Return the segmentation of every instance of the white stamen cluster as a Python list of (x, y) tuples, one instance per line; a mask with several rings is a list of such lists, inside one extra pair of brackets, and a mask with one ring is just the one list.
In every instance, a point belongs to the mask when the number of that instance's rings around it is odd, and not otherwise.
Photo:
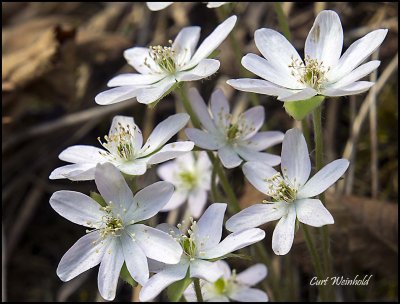
[(280, 201), (284, 201), (289, 203), (293, 202), (296, 198), (297, 192), (297, 188), (293, 185), (289, 185), (287, 181), (288, 179), (285, 180), (280, 173), (276, 173), (276, 174), (264, 180), (267, 182), (267, 195), (271, 197), (276, 201), (278, 202)]
[[(173, 49), (172, 48), (172, 40), (168, 41), (171, 46), (168, 47), (159, 45), (155, 46), (151, 46), (149, 47), (150, 51), (149, 53), (150, 57), (154, 60), (162, 70), (168, 73), (174, 74), (176, 70), (176, 66), (174, 58), (175, 58), (175, 53)], [(144, 63), (149, 69), (151, 69), (146, 56)]]

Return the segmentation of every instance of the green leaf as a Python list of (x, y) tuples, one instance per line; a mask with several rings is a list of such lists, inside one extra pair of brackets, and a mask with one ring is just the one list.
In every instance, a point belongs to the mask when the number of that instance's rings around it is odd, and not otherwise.
[(121, 270), (120, 274), (120, 278), (124, 281), (129, 284), (133, 287), (136, 287), (138, 284), (132, 277), (129, 272), (126, 266), (126, 263), (124, 263)]
[(284, 102), (284, 106), (287, 113), (295, 119), (299, 121), (303, 120), (303, 119), (317, 107), (322, 103), (325, 97), (323, 96), (315, 96), (311, 98), (306, 100), (305, 100), (286, 102)]
[(185, 277), (185, 278), (170, 285), (167, 289), (167, 293), (168, 299), (172, 302), (179, 302), (183, 296), (183, 292), (185, 291), (192, 281), (191, 277), (190, 279), (189, 268), (188, 270)]
[(91, 191), (90, 193), (90, 197), (94, 200), (100, 205), (103, 207), (106, 207), (107, 205), (107, 204), (103, 198), (100, 194), (94, 191)]

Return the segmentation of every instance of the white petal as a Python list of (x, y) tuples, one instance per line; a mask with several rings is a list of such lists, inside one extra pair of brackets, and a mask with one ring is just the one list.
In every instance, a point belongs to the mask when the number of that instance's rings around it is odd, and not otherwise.
[(193, 54), (199, 40), (200, 36), (200, 32), (201, 28), (198, 26), (189, 26), (191, 27), (186, 27), (181, 30), (175, 39), (172, 45), (172, 49), (174, 50), (175, 54), (175, 61), (179, 66), (183, 66), (189, 61)]
[(349, 165), (349, 161), (346, 159), (339, 159), (334, 161), (333, 161), (325, 166), (319, 171), (299, 190), (297, 194), (297, 198), (306, 198), (313, 197), (325, 191), (329, 187), (337, 181), (344, 173), (347, 169)]
[(232, 273), (228, 263), (224, 260), (218, 260), (216, 262), (218, 266), (223, 272), (223, 276), (225, 279), (229, 279), (231, 277)]
[(219, 258), (227, 254), (250, 245), (255, 243), (265, 238), (265, 232), (258, 228), (250, 228), (242, 231), (229, 234), (223, 241), (213, 248), (206, 251), (201, 257), (207, 259)]
[(255, 134), (255, 135), (248, 139), (237, 143), (240, 144), (238, 145), (245, 146), (251, 150), (260, 151), (261, 151), (280, 143), (283, 141), (284, 135), (282, 132), (278, 131), (263, 131)]
[(369, 33), (363, 37), (359, 39), (352, 44), (341, 57), (337, 65), (327, 73), (326, 77), (327, 77), (330, 83), (335, 82), (346, 76), (348, 74), (359, 65), (372, 53), (379, 47), (385, 38), (388, 31), (387, 29), (379, 29)]
[(95, 177), (95, 182), (98, 189), (101, 195), (108, 204), (112, 204), (113, 208), (113, 213), (123, 215), (124, 213), (123, 209), (129, 210), (129, 209), (133, 203), (133, 194), (119, 170), (116, 167), (109, 163), (102, 164), (98, 164), (96, 168)]
[(100, 162), (104, 162), (105, 158), (100, 154), (105, 152), (104, 150), (92, 146), (80, 145), (76, 145), (67, 148), (60, 153), (59, 159), (67, 162), (79, 164), (92, 163), (96, 164)]
[(106, 248), (107, 248), (109, 239), (99, 242), (101, 238), (99, 232), (95, 231), (87, 234), (81, 238), (65, 253), (60, 262), (57, 268), (57, 274), (62, 281), (68, 281), (74, 278), (89, 269), (94, 267), (100, 263)]
[(238, 156), (234, 149), (230, 146), (226, 145), (218, 150), (218, 155), (224, 167), (229, 169), (234, 168), (238, 166), (242, 163), (242, 159)]
[(147, 164), (151, 165), (152, 164), (156, 164), (167, 161), (171, 159), (175, 158), (192, 150), (195, 144), (191, 141), (182, 141), (180, 142), (176, 142), (165, 145), (162, 149), (155, 153), (150, 156), (147, 161)]
[(190, 88), (188, 94), (189, 100), (193, 110), (201, 123), (203, 128), (207, 130), (212, 133), (216, 133), (216, 127), (213, 120), (211, 118), (210, 114), (206, 105), (203, 99), (196, 88)]
[(188, 263), (180, 263), (176, 265), (169, 265), (162, 271), (152, 276), (142, 288), (139, 295), (140, 302), (145, 302), (149, 301), (153, 299), (164, 289), (171, 284), (184, 278), (187, 272), (189, 266)]
[(134, 220), (134, 222), (138, 222), (152, 217), (160, 211), (168, 202), (172, 195), (174, 190), (174, 186), (170, 183), (162, 181), (159, 181), (144, 188), (136, 193), (133, 199), (132, 207), (126, 211), (126, 221), (129, 222)]
[(143, 285), (146, 283), (149, 277), (149, 270), (146, 256), (141, 248), (127, 233), (123, 233), (120, 238), (121, 245), (124, 257), (125, 262), (128, 270), (133, 279), (140, 284)]
[(103, 256), (100, 266), (98, 274), (98, 286), (100, 294), (104, 299), (108, 300), (112, 300), (115, 298), (116, 290), (117, 285), (120, 272), (124, 262), (124, 258), (120, 244), (118, 239), (113, 239), (108, 246)]
[(207, 202), (207, 191), (206, 191), (202, 189), (197, 189), (191, 192), (188, 199), (189, 208), (191, 213), (191, 215), (195, 218), (199, 218), (201, 215)]
[[(217, 89), (212, 93), (210, 102), (210, 106), (213, 117), (213, 119), (215, 123), (217, 128), (221, 130), (224, 130), (224, 128), (229, 127), (230, 119), (230, 109), (228, 101), (225, 96), (222, 90), (221, 89)], [(219, 131), (222, 132), (224, 131)]]
[(299, 221), (305, 224), (316, 227), (320, 227), (329, 224), (334, 224), (334, 220), (332, 216), (329, 211), (325, 208), (320, 200), (316, 199), (301, 199), (295, 201), (295, 205), (297, 217)]
[(144, 104), (149, 104), (158, 100), (162, 98), (171, 88), (176, 82), (172, 77), (167, 77), (158, 82), (139, 89), (136, 96), (138, 102)]
[(210, 8), (216, 8), (221, 6), (227, 3), (230, 3), (228, 2), (207, 2), (207, 7)]
[(175, 2), (146, 2), (147, 7), (152, 11), (158, 11), (163, 9), (169, 6)]
[(257, 204), (253, 205), (237, 213), (227, 220), (225, 226), (227, 230), (234, 232), (242, 231), (243, 230), (256, 227), (271, 221), (277, 220), (287, 213), (287, 204), (283, 202), (275, 202), (277, 203)]
[(276, 70), (284, 71), (287, 75), (291, 75), (292, 69), (288, 66), (294, 61), (292, 60), (297, 60), (299, 62), (303, 62), (299, 55), (295, 49), (285, 37), (281, 34), (271, 29), (262, 28), (255, 31), (255, 43), (257, 47), (260, 51), (263, 56), (268, 60), (270, 64), (274, 66)]
[[(157, 167), (157, 173), (158, 175), (162, 180), (170, 182), (174, 184), (174, 185), (179, 183), (180, 179), (178, 178), (179, 166), (177, 163), (177, 160), (173, 161), (169, 161)], [(191, 153), (187, 153), (183, 155), (186, 155)]]
[(210, 76), (215, 73), (216, 73), (220, 66), (220, 62), (218, 60), (212, 59), (202, 59), (193, 69), (179, 72), (177, 76), (177, 80), (180, 81), (194, 81), (202, 79)]
[(135, 70), (142, 74), (163, 74), (160, 68), (154, 61), (150, 56), (150, 49), (145, 47), (134, 47), (124, 51), (124, 56), (127, 61), (131, 66), (135, 68)]
[(243, 165), (242, 169), (245, 176), (248, 181), (259, 191), (265, 194), (269, 193), (268, 192), (268, 185), (265, 180), (270, 177), (276, 174), (278, 172), (270, 166), (266, 164), (254, 162), (248, 162)]
[(258, 289), (252, 288), (248, 288), (244, 287), (244, 288), (237, 289), (230, 293), (229, 296), (232, 299), (239, 302), (267, 302), (268, 298), (267, 294), (263, 291)]
[(148, 139), (141, 150), (138, 156), (145, 156), (150, 154), (157, 150), (172, 137), (181, 129), (186, 125), (190, 118), (189, 114), (183, 113), (179, 113), (170, 116), (166, 119), (158, 124), (150, 135)]
[(336, 12), (329, 10), (324, 10), (318, 14), (310, 31), (307, 37), (305, 45), (305, 56), (308, 56), (312, 59), (316, 59), (320, 63), (322, 63), (325, 68), (336, 66), (341, 55), (343, 44), (343, 31), (340, 19)]
[(380, 61), (376, 60), (374, 60), (361, 65), (357, 68), (352, 71), (337, 82), (331, 85), (332, 88), (339, 88), (347, 86), (364, 77), (369, 74), (377, 68), (379, 67), (380, 63)]
[(125, 129), (127, 131), (129, 131), (132, 136), (131, 140), (133, 145), (134, 150), (137, 151), (141, 149), (143, 141), (142, 133), (139, 128), (134, 122), (134, 121), (133, 117), (118, 115), (113, 118), (111, 126), (109, 132), (109, 136), (117, 135), (121, 133), (121, 127)]
[(242, 284), (249, 286), (253, 286), (257, 284), (263, 280), (267, 275), (267, 268), (264, 264), (258, 263), (237, 274), (236, 279), (236, 281)]
[(244, 78), (240, 79), (231, 79), (226, 82), (236, 89), (242, 91), (251, 92), (261, 94), (272, 95), (270, 96), (290, 95), (293, 93), (292, 91), (282, 87), (274, 84), (268, 81), (260, 79), (255, 79)]
[(147, 226), (140, 224), (135, 224), (137, 225), (132, 225), (126, 228), (129, 232), (134, 234), (134, 238), (137, 243), (143, 251), (147, 257), (157, 261), (162, 262), (168, 264), (175, 264), (179, 262), (182, 254), (182, 249), (179, 243), (168, 234), (160, 230)]
[(236, 146), (235, 150), (243, 159), (249, 162), (257, 162), (264, 163), (270, 166), (275, 166), (281, 163), (281, 157), (279, 156), (264, 152), (259, 152), (248, 148), (244, 146)]
[(315, 96), (319, 93), (318, 92), (312, 88), (308, 87), (300, 91), (294, 92), (294, 93), (290, 95), (286, 95), (278, 96), (278, 99), (282, 101), (288, 102), (293, 101), (293, 102), (303, 100), (305, 100)]
[(147, 166), (146, 162), (142, 161), (142, 159), (137, 160), (115, 164), (118, 169), (122, 172), (129, 175), (143, 175), (147, 170)]
[(200, 45), (195, 53), (192, 58), (184, 68), (187, 69), (193, 67), (203, 59), (207, 58), (225, 39), (229, 34), (232, 30), (236, 22), (237, 18), (236, 16), (231, 16), (218, 26)]
[(95, 172), (95, 168), (96, 164), (94, 163), (87, 163), (85, 164), (76, 164), (68, 165), (57, 168), (50, 173), (49, 179), (62, 179), (66, 178), (75, 181), (93, 180), (94, 178)]
[(169, 201), (160, 211), (164, 212), (173, 210), (179, 207), (188, 199), (188, 195), (187, 191), (183, 191), (175, 190), (170, 200)]
[(160, 80), (166, 76), (162, 74), (142, 74), (132, 73), (128, 73), (126, 74), (122, 74), (115, 77), (110, 80), (107, 84), (108, 87), (127, 86), (149, 85), (159, 81)]
[(50, 204), (53, 209), (62, 216), (72, 222), (84, 226), (89, 227), (93, 224), (100, 222), (105, 213), (100, 210), (101, 206), (88, 196), (78, 192), (62, 190), (63, 191), (58, 191), (53, 194), (50, 199)]
[(311, 170), (311, 164), (306, 141), (303, 135), (300, 130), (294, 128), (287, 131), (282, 144), (281, 163), (282, 172), (286, 180), (290, 181), (291, 185), (297, 189), (305, 184), (309, 177)]
[(196, 248), (197, 252), (206, 250), (215, 247), (221, 240), (224, 215), (228, 204), (220, 203), (215, 203), (210, 205), (204, 213), (200, 218), (197, 224), (197, 231), (194, 231), (195, 235)]
[(212, 150), (216, 150), (223, 146), (225, 144), (221, 139), (216, 137), (215, 135), (198, 129), (192, 128), (185, 128), (185, 133), (189, 139), (195, 143), (195, 145), (203, 149)]
[(283, 87), (291, 89), (302, 89), (306, 86), (301, 83), (285, 69), (278, 67), (272, 63), (261, 57), (255, 54), (250, 53), (244, 56), (241, 61), (242, 64), (246, 69), (260, 77), (270, 82)]
[(256, 134), (258, 130), (262, 127), (265, 117), (265, 109), (261, 106), (257, 106), (251, 108), (244, 112), (239, 115), (238, 120), (238, 127), (241, 132), (240, 138), (244, 140), (249, 138)]
[(195, 259), (195, 260), (190, 262), (190, 277), (193, 278), (198, 278), (203, 279), (209, 282), (214, 282), (220, 278), (222, 275), (223, 277), (223, 272), (216, 262), (211, 262), (199, 259)]
[(119, 87), (110, 89), (100, 93), (95, 96), (95, 102), (100, 105), (107, 105), (116, 103), (136, 97), (139, 90), (140, 90), (140, 86), (122, 86), (124, 87)]
[(328, 88), (322, 92), (324, 96), (329, 96), (333, 97), (344, 96), (359, 94), (364, 92), (368, 90), (375, 84), (374, 82), (364, 81), (356, 81), (358, 82), (353, 82), (353, 83), (344, 87), (336, 88)]
[(292, 246), (293, 242), (295, 229), (296, 213), (294, 205), (292, 204), (287, 208), (288, 212), (287, 215), (283, 216), (279, 221), (274, 230), (272, 238), (272, 248), (275, 254), (279, 255), (283, 255), (287, 254), (290, 250)]

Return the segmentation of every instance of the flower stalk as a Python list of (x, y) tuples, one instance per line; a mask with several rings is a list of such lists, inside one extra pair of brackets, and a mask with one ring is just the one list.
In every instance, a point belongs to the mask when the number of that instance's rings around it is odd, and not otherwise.
[(200, 282), (199, 278), (195, 278), (193, 279), (194, 285), (194, 287), (197, 299), (197, 302), (204, 302), (201, 290)]

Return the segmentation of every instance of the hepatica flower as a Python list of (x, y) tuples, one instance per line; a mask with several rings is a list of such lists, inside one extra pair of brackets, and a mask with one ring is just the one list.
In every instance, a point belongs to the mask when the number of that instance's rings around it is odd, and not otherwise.
[(141, 175), (145, 173), (148, 166), (166, 161), (192, 150), (194, 144), (189, 141), (176, 142), (165, 145), (164, 144), (182, 128), (187, 124), (190, 116), (185, 113), (180, 113), (169, 117), (156, 126), (143, 146), (142, 132), (135, 123), (132, 117), (120, 116), (115, 116), (112, 123), (108, 136), (105, 136), (103, 141), (99, 138), (100, 142), (105, 149), (100, 149), (95, 147), (83, 145), (78, 145), (70, 147), (63, 151), (59, 156), (61, 160), (73, 163), (56, 169), (50, 175), (49, 179), (56, 179), (67, 178), (71, 180), (93, 180), (94, 174), (97, 163), (102, 163), (109, 162), (113, 164), (121, 171), (129, 175)]
[(379, 29), (371, 32), (353, 43), (341, 57), (343, 42), (343, 30), (338, 14), (333, 11), (326, 10), (319, 13), (307, 37), (304, 51), (305, 55), (304, 62), (295, 49), (283, 35), (271, 29), (262, 28), (255, 32), (255, 44), (265, 59), (255, 54), (248, 54), (242, 58), (242, 66), (263, 79), (236, 79), (228, 80), (227, 83), (239, 90), (275, 96), (282, 101), (296, 101), (308, 99), (316, 95), (331, 96), (343, 96), (357, 94), (367, 90), (375, 83), (367, 81), (358, 81), (378, 67), (381, 62), (376, 60), (361, 64), (365, 59), (381, 45), (387, 33), (387, 29)]
[(283, 132), (271, 131), (258, 132), (264, 122), (264, 108), (260, 106), (253, 107), (235, 118), (230, 113), (229, 103), (221, 90), (217, 90), (212, 94), (210, 104), (211, 116), (204, 101), (196, 89), (190, 89), (189, 94), (190, 103), (200, 122), (204, 130), (189, 128), (185, 129), (186, 134), (190, 140), (194, 141), (197, 146), (204, 149), (218, 151), (218, 155), (224, 167), (229, 168), (233, 168), (239, 166), (243, 160), (264, 162), (272, 166), (280, 164), (280, 156), (259, 152), (267, 148), (281, 142), (283, 138)]
[(200, 27), (194, 26), (183, 28), (179, 33), (174, 42), (169, 41), (170, 46), (164, 46), (136, 47), (129, 49), (124, 52), (124, 56), (130, 65), (139, 73), (124, 74), (117, 76), (109, 81), (108, 86), (113, 87), (117, 87), (101, 93), (97, 95), (95, 99), (98, 104), (104, 105), (111, 104), (135, 97), (139, 103), (149, 104), (159, 100), (171, 90), (173, 86), (183, 81), (191, 81), (203, 79), (213, 74), (219, 69), (220, 63), (218, 60), (207, 58), (224, 40), (234, 27), (237, 17), (231, 16), (216, 28), (202, 43), (196, 50), (196, 46), (200, 36)]
[[(146, 2), (147, 7), (152, 11), (158, 11), (163, 9), (169, 6), (175, 2)], [(203, 3), (207, 3), (207, 7), (210, 8), (216, 8), (228, 3), (231, 3), (229, 2), (205, 2)]]
[(228, 235), (225, 239), (221, 241), (223, 221), (224, 215), (227, 205), (220, 203), (214, 203), (206, 210), (198, 222), (192, 220), (192, 224), (188, 231), (188, 235), (184, 235), (180, 230), (174, 227), (164, 224), (159, 225), (158, 228), (169, 232), (181, 245), (184, 252), (179, 263), (175, 265), (169, 265), (165, 264), (158, 269), (156, 274), (151, 277), (143, 287), (140, 293), (140, 301), (148, 301), (154, 298), (165, 288), (174, 282), (181, 280), (188, 274), (191, 278), (198, 278), (206, 280), (210, 282), (214, 282), (224, 274), (216, 263), (208, 260), (213, 260), (222, 258), (232, 252), (252, 244), (261, 240), (265, 237), (265, 232), (257, 228), (252, 228)]
[(233, 232), (258, 226), (271, 221), (280, 220), (275, 228), (272, 239), (272, 247), (275, 253), (279, 255), (287, 254), (291, 248), (294, 238), (296, 219), (305, 224), (316, 227), (334, 223), (334, 219), (319, 199), (311, 199), (324, 191), (342, 176), (349, 166), (349, 161), (345, 159), (338, 159), (325, 166), (309, 180), (311, 165), (306, 142), (302, 133), (297, 129), (290, 129), (285, 135), (282, 146), (282, 161), (281, 165), (282, 173), (279, 173), (271, 167), (263, 163), (248, 162), (243, 167), (244, 174), (251, 184), (261, 192), (272, 198), (272, 202), (267, 202), (253, 205), (232, 216), (226, 223), (226, 228)]
[(162, 179), (171, 183), (175, 186), (175, 191), (172, 197), (166, 206), (160, 211), (169, 211), (178, 207), (186, 201), (188, 201), (190, 212), (193, 217), (198, 218), (204, 209), (207, 199), (207, 193), (210, 189), (211, 185), (211, 180), (212, 166), (205, 151), (196, 153), (194, 152), (187, 153), (177, 158), (173, 161), (164, 164), (158, 167), (157, 172)]
[(107, 206), (102, 207), (91, 198), (81, 193), (72, 191), (56, 191), (50, 199), (50, 203), (54, 210), (62, 216), (75, 223), (89, 228), (86, 235), (77, 241), (63, 256), (57, 268), (57, 275), (64, 281), (69, 281), (83, 272), (100, 264), (98, 276), (98, 286), (101, 296), (108, 300), (114, 300), (119, 274), (124, 262), (132, 277), (139, 283), (143, 285), (148, 280), (149, 274), (147, 258), (170, 264), (178, 263), (183, 250), (177, 242), (166, 233), (139, 223), (155, 215), (168, 201), (172, 195), (174, 189), (172, 184), (165, 182), (158, 182), (145, 188), (133, 195), (120, 172), (111, 163), (96, 166), (95, 181), (98, 189)]
[[(212, 283), (201, 280), (200, 282), (203, 298), (205, 302), (227, 302), (231, 301), (244, 302), (268, 302), (268, 296), (264, 291), (250, 287), (262, 281), (267, 276), (267, 269), (265, 265), (259, 264), (254, 265), (240, 273), (238, 275), (234, 269), (232, 273), (228, 263), (221, 260), (216, 262), (219, 268), (223, 270), (223, 276), (216, 281)], [(197, 298), (195, 292), (193, 284), (192, 284), (185, 290), (184, 295), (187, 301), (192, 302), (197, 302)]]

